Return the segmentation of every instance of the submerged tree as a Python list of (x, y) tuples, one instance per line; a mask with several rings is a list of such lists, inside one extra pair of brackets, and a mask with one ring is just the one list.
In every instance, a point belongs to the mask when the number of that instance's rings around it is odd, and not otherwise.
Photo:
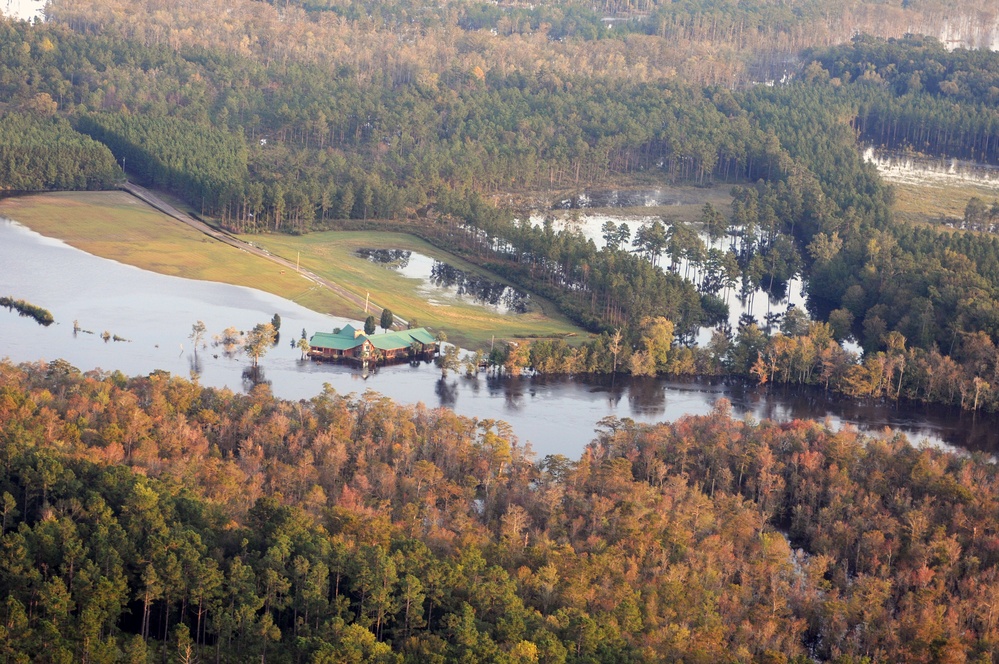
[(245, 352), (251, 359), (253, 367), (256, 367), (259, 360), (273, 344), (277, 333), (274, 327), (271, 323), (262, 323), (255, 326), (246, 336), (244, 347)]
[(452, 344), (436, 359), (436, 364), (441, 370), (441, 379), (446, 379), (449, 371), (458, 371), (460, 367), (460, 361), (458, 347)]
[(205, 348), (205, 344), (204, 340), (206, 332), (206, 326), (204, 322), (199, 320), (194, 324), (192, 326), (192, 331), (189, 337), (191, 340), (194, 348), (196, 354), (199, 347)]
[(220, 334), (215, 336), (213, 342), (215, 346), (221, 346), (225, 355), (231, 357), (237, 353), (241, 348), (244, 342), (243, 333), (238, 330), (233, 326), (229, 326)]

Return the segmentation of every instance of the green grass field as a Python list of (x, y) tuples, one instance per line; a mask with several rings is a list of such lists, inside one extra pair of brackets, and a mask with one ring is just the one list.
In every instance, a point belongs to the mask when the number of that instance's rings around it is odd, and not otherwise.
[(199, 232), (155, 210), (125, 192), (59, 192), (4, 199), (0, 203), (0, 215), (13, 219), (46, 236), (57, 238), (88, 253), (163, 274), (251, 287), (281, 296), (318, 311), (337, 312), (347, 309), (348, 303), (327, 289), (318, 289), (308, 280), (273, 263), (213, 240)]
[[(479, 274), (498, 281), (503, 280), (418, 238), (407, 234), (375, 231), (332, 231), (298, 236), (274, 235), (246, 236), (242, 238), (285, 258), (296, 261), (301, 251), (301, 266), (335, 282), (362, 297), (369, 293), (372, 304), (368, 312), (378, 317), (383, 307), (387, 307), (401, 317), (435, 329), (444, 329), (451, 340), (473, 348), (488, 344), (491, 338), (511, 338), (521, 335), (548, 336), (583, 333), (558, 313), (552, 304), (532, 296), (532, 310), (524, 314), (499, 314), (472, 303), (457, 301), (434, 304), (420, 290), (421, 280), (404, 277), (394, 270), (357, 256), (354, 251), (361, 248), (410, 250), (447, 263), (464, 271)], [(363, 317), (362, 311), (351, 317)]]
[[(89, 253), (167, 275), (247, 286), (285, 297), (313, 310), (354, 319), (364, 319), (363, 309), (325, 288), (320, 288), (288, 269), (209, 238), (123, 192), (61, 192), (0, 199), (0, 216), (11, 218), (44, 235), (57, 238)], [(409, 235), (372, 232), (328, 232), (297, 237), (273, 235), (253, 236), (243, 238), (293, 261), (301, 251), (301, 265), (339, 284), (363, 298), (368, 292), (376, 306), (370, 311), (377, 316), (385, 305), (404, 319), (416, 319), (422, 325), (444, 330), (451, 340), (471, 348), (486, 345), (494, 334), (498, 338), (511, 338), (517, 335), (557, 335), (582, 332), (546, 303), (535, 303), (534, 310), (523, 315), (501, 315), (471, 304), (431, 305), (417, 289), (418, 280), (406, 279), (388, 269), (353, 255), (358, 247), (410, 249), (447, 262), (463, 270), (486, 273)]]

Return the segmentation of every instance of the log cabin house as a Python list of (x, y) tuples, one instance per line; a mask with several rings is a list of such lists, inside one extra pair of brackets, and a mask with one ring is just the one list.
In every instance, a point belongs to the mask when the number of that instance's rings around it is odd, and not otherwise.
[(343, 328), (336, 330), (332, 333), (318, 332), (309, 339), (310, 349), (309, 354), (312, 359), (321, 360), (346, 361), (361, 364), (365, 362), (380, 363), (389, 363), (417, 359), (433, 359), (439, 350), (437, 340), (424, 328), (417, 328), (371, 335), (366, 335), (362, 329), (358, 329), (349, 324)]

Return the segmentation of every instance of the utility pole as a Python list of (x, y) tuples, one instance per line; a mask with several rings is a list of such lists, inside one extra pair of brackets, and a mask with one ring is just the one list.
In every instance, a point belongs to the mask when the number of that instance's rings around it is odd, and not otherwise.
[(368, 312), (368, 305), (370, 293), (366, 293), (366, 297), (365, 304), (364, 313), (367, 314)]

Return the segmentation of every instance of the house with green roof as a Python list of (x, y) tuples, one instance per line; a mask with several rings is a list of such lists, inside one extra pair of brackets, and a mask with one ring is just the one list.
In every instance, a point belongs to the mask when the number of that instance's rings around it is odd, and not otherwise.
[(310, 339), (310, 357), (319, 360), (338, 360), (362, 363), (367, 361), (381, 363), (407, 360), (413, 358), (432, 359), (439, 349), (436, 339), (424, 328), (417, 328), (372, 335), (366, 335), (363, 330), (348, 325), (331, 333), (317, 332)]

